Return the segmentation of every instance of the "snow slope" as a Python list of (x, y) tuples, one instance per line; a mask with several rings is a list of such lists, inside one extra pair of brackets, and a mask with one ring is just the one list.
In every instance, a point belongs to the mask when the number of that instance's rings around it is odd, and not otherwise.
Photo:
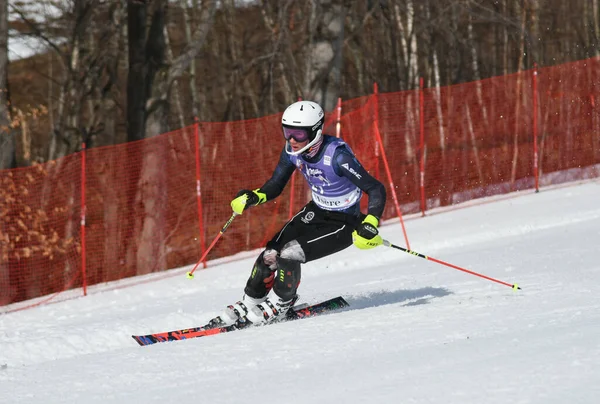
[[(186, 280), (184, 268), (147, 278), (152, 281), (133, 286), (105, 288), (85, 297), (0, 316), (0, 366), (0, 395), (2, 403), (157, 403), (185, 401), (219, 403), (449, 403), (466, 404), (497, 403), (590, 404), (600, 402), (600, 184), (599, 180), (490, 200), (467, 207), (405, 221), (412, 250), (523, 287), (522, 292), (386, 247), (364, 252), (352, 247), (342, 253), (304, 265), (300, 301), (313, 302), (342, 294), (352, 305), (344, 311), (310, 319), (191, 340), (141, 347), (129, 336), (200, 325), (239, 298), (255, 256), (198, 271), (194, 280)], [(383, 237), (404, 247), (402, 232), (397, 219), (381, 227)]]

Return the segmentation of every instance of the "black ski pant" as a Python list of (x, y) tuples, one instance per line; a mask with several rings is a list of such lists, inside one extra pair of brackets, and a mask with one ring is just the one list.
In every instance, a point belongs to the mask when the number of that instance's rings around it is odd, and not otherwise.
[[(328, 211), (320, 208), (311, 201), (306, 205), (274, 235), (256, 261), (245, 289), (247, 295), (254, 298), (261, 298), (267, 295), (272, 287), (281, 300), (289, 300), (295, 296), (301, 277), (301, 263), (308, 262), (339, 252), (352, 245), (352, 233), (358, 224), (364, 219), (364, 215), (356, 216), (340, 212)], [(276, 270), (272, 270), (263, 260), (264, 252), (275, 249), (278, 253)]]

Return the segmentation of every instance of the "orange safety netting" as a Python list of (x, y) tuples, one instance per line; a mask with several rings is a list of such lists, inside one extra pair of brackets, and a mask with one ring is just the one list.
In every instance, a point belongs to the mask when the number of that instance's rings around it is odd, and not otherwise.
[[(277, 163), (283, 143), (280, 125), (281, 114), (245, 121), (198, 124), (138, 142), (90, 149), (45, 164), (0, 172), (0, 306), (71, 289), (196, 263), (231, 214), (230, 200), (241, 188), (254, 189), (265, 183)], [(326, 132), (335, 135), (338, 122), (342, 136), (368, 170), (387, 186), (388, 198), (384, 219), (477, 198), (582, 178), (600, 177), (600, 58), (446, 87), (372, 95), (342, 102), (340, 117), (335, 110), (326, 115)], [(208, 260), (263, 246), (279, 227), (311, 197), (302, 176), (296, 174), (280, 198), (246, 212), (232, 223), (224, 236), (208, 254)]]

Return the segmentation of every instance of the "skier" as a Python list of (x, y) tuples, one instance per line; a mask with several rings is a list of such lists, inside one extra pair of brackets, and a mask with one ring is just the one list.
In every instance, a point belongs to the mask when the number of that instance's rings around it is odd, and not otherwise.
[[(280, 195), (296, 168), (301, 171), (312, 190), (312, 200), (278, 231), (258, 257), (253, 267), (245, 288), (242, 300), (228, 307), (220, 317), (221, 325), (231, 325), (240, 319), (249, 321), (255, 324), (264, 324), (284, 315), (298, 298), (297, 291), (301, 276), (301, 264), (327, 256), (345, 249), (354, 243), (359, 249), (369, 249), (381, 245), (383, 241), (377, 229), (386, 201), (385, 187), (365, 170), (345, 143), (339, 139), (322, 133), (324, 122), (324, 112), (319, 104), (309, 101), (300, 101), (292, 104), (285, 110), (282, 119), (283, 134), (286, 142), (272, 177), (260, 188), (253, 190), (240, 190), (230, 204), (235, 213), (242, 214), (248, 207), (260, 205)], [(363, 192), (368, 193), (368, 215), (361, 213), (360, 202)]]

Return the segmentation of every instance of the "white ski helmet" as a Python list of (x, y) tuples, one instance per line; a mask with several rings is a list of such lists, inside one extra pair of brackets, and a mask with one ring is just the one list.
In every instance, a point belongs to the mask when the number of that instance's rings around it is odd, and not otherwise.
[[(325, 116), (323, 110), (319, 104), (311, 101), (298, 101), (287, 107), (282, 116), (282, 124), (284, 137), (286, 140), (286, 152), (291, 155), (298, 155), (304, 152), (321, 140)], [(289, 141), (293, 137), (297, 142), (309, 141), (306, 146), (295, 152), (292, 151)]]

